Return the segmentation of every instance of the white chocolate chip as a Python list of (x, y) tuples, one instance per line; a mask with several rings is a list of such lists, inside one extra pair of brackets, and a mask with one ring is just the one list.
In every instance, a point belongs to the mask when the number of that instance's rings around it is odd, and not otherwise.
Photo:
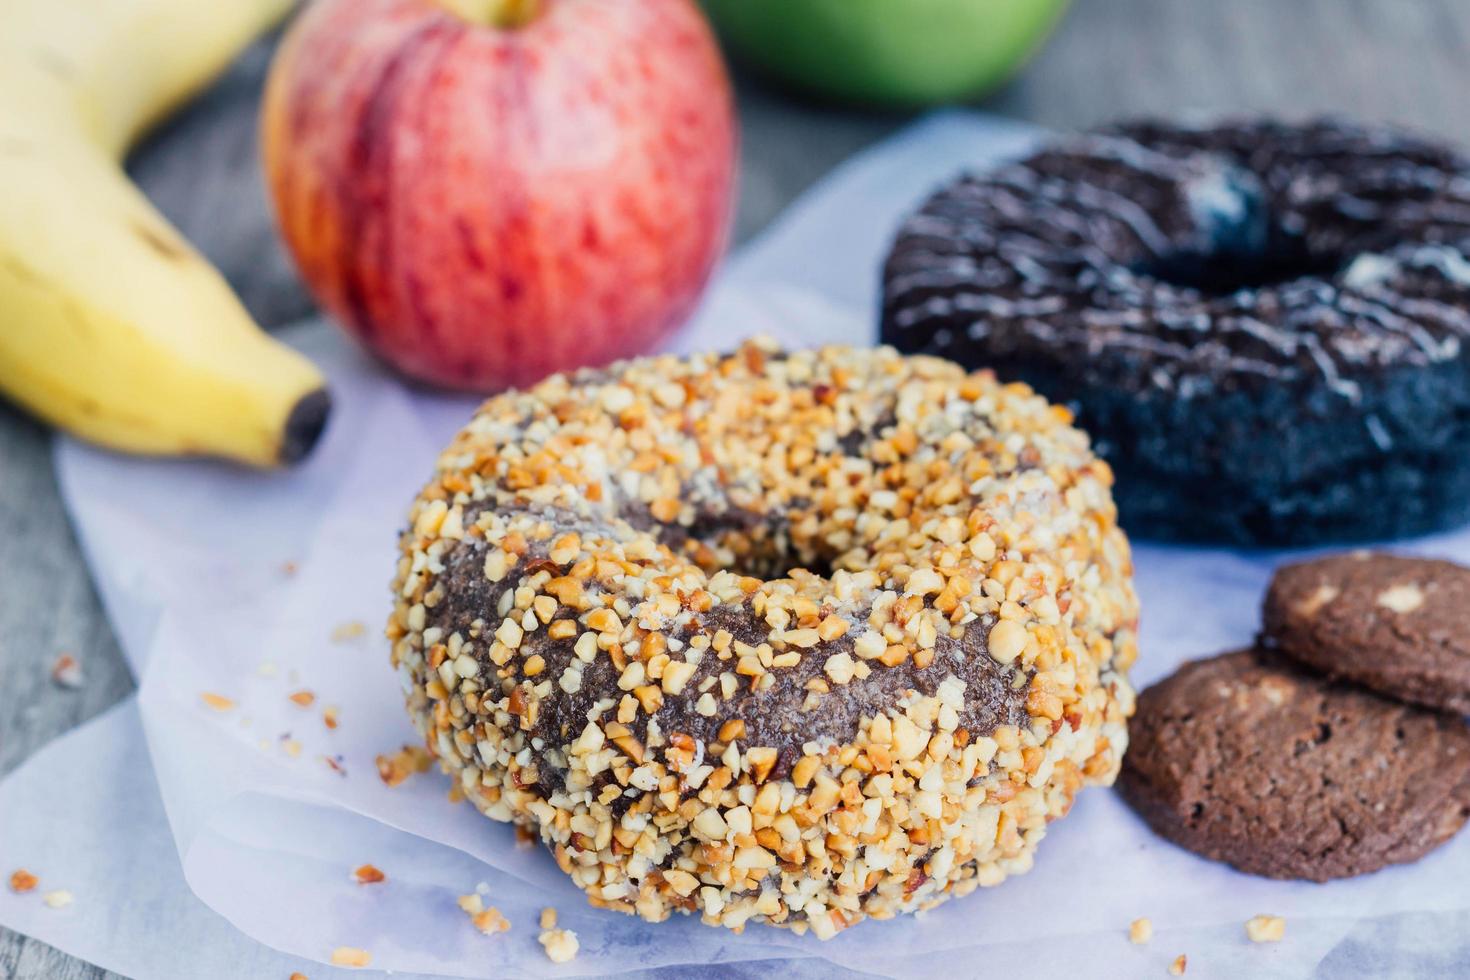
[(1377, 605), (1399, 614), (1408, 614), (1420, 608), (1426, 600), (1426, 595), (1416, 583), (1393, 585), (1378, 595), (1376, 601)]
[(1329, 583), (1322, 583), (1313, 594), (1297, 603), (1294, 608), (1298, 615), (1309, 618), (1315, 615), (1322, 608), (1339, 597), (1341, 593), (1339, 588)]

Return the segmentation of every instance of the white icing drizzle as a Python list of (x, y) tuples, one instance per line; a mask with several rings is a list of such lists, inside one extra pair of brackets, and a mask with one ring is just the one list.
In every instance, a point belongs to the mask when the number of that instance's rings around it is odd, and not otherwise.
[[(1138, 131), (1157, 145), (1111, 135), (1073, 138), (987, 175), (973, 175), (940, 192), (904, 224), (886, 269), (884, 339), (915, 351), (941, 334), (1066, 359), (1085, 358), (1086, 373), (1123, 370), (1156, 387), (1203, 393), (1215, 386), (1192, 384), (1192, 375), (1312, 380), (1351, 403), (1361, 400), (1365, 374), (1398, 364), (1432, 365), (1460, 358), (1470, 333), (1470, 257), (1444, 240), (1470, 242), (1470, 178), (1447, 151), (1382, 130), (1314, 124), (1294, 129), (1267, 123)], [(1157, 256), (1206, 255), (1223, 236), (1247, 249), (1267, 232), (1248, 225), (1263, 215), (1252, 198), (1269, 201), (1277, 234), (1296, 234), (1315, 254), (1352, 253), (1366, 235), (1381, 243), (1386, 229), (1403, 243), (1360, 253), (1337, 275), (1309, 275), (1282, 283), (1213, 294), (1135, 271)], [(1216, 150), (1251, 161), (1248, 173)]]

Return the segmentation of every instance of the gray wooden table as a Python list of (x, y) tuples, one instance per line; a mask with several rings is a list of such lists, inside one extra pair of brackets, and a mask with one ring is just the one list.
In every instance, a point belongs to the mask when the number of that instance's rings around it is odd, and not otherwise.
[[(985, 103), (983, 108), (1056, 127), (1086, 126), (1122, 115), (1191, 109), (1268, 111), (1288, 115), (1330, 111), (1403, 122), (1470, 144), (1470, 0), (1080, 0), (1049, 45), (1019, 79)], [(38, 747), (126, 696), (133, 687), (57, 496), (46, 429), (0, 403), (0, 776), (14, 768)], [(254, 47), (214, 89), (143, 147), (131, 164), (142, 184), (191, 239), (220, 264), (258, 318), (270, 326), (301, 317), (313, 309), (273, 234), (255, 160), (255, 114), (270, 43)], [(747, 239), (834, 164), (906, 123), (901, 115), (837, 111), (792, 101), (743, 76), (739, 80), (744, 152), (737, 240)], [(112, 975), (27, 938), (0, 930), (0, 978), (92, 978)], [(1400, 951), (1384, 968), (1445, 975), (1452, 965), (1412, 959), (1415, 929), (1454, 929), (1470, 937), (1470, 917), (1387, 923), (1376, 935), (1354, 940)], [(87, 684), (75, 692), (52, 686), (47, 671), (59, 651), (72, 651), (83, 664)]]

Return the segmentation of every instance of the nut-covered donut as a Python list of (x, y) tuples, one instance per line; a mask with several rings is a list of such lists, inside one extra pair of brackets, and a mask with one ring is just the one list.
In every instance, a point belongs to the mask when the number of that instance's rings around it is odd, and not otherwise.
[(886, 263), (882, 337), (903, 351), (942, 355), (1022, 381), (1071, 406), (1117, 473), (1122, 525), (1135, 535), (1278, 545), (1414, 535), (1470, 519), (1470, 162), (1446, 147), (1387, 129), (1324, 120), (1298, 125), (1255, 120), (1198, 126), (1139, 123), (1057, 140), (1025, 160), (961, 179), (937, 192), (903, 225)]
[(828, 936), (861, 919), (916, 910), (1026, 870), (1049, 821), (1065, 814), (1081, 785), (1111, 783), (1126, 745), (1137, 617), (1128, 544), (1116, 525), (1110, 472), (1063, 410), (1025, 388), (931, 358), (838, 348), (785, 354), (755, 342), (730, 355), (645, 359), (563, 377), (488, 400), (442, 456), (403, 533), (389, 633), (412, 717), (441, 763), (484, 814), (534, 829), (592, 903), (660, 921), (677, 909), (734, 929), (756, 920)]

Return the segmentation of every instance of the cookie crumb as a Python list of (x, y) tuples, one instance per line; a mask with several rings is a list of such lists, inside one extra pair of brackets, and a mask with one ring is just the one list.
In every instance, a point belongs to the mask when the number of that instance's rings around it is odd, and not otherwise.
[(236, 707), (236, 703), (233, 699), (211, 692), (202, 692), (199, 697), (205, 705), (213, 710), (220, 712), (226, 712), (232, 710)]
[(338, 728), (340, 710), (336, 705), (325, 707), (323, 711), (323, 723), (328, 730), (334, 730)]
[(299, 757), (302, 751), (302, 744), (296, 739), (289, 737), (283, 737), (280, 742), (282, 750), (291, 758), (295, 758)]
[(310, 980), (306, 975), (299, 972), (294, 972), (290, 975), (289, 980)]
[(344, 643), (362, 636), (366, 634), (366, 628), (363, 622), (356, 620), (340, 623), (332, 630), (330, 638), (333, 643)]
[(541, 932), (537, 939), (545, 950), (547, 957), (554, 963), (565, 963), (571, 961), (576, 956), (579, 949), (579, 943), (574, 932), (566, 929), (549, 929)]
[(460, 909), (468, 915), (472, 916), (480, 914), (484, 909), (483, 901), (479, 892), (470, 894), (459, 896), (457, 903)]
[(289, 695), (289, 700), (301, 708), (310, 708), (315, 701), (315, 695), (312, 691), (303, 689), (295, 692)]
[(71, 689), (78, 689), (84, 684), (84, 678), (80, 663), (71, 653), (61, 653), (53, 663), (50, 673), (53, 682), (64, 688)]
[(1285, 919), (1279, 916), (1261, 914), (1253, 917), (1245, 923), (1246, 934), (1252, 942), (1257, 943), (1279, 942), (1284, 938), (1285, 924)]
[(1154, 929), (1151, 920), (1145, 916), (1132, 921), (1129, 928), (1129, 941), (1137, 946), (1149, 943), (1153, 936)]
[(52, 909), (63, 909), (73, 904), (74, 898), (71, 892), (63, 889), (59, 889), (47, 892), (43, 895), (42, 900), (46, 906)]
[(359, 968), (366, 967), (371, 963), (371, 953), (361, 948), (342, 946), (336, 948), (331, 955), (331, 965)]
[(26, 869), (18, 869), (11, 874), (9, 881), (9, 887), (12, 892), (19, 894), (31, 891), (38, 885), (39, 879)]
[(558, 915), (556, 909), (551, 907), (542, 908), (539, 918), (539, 927), (543, 930), (549, 930), (556, 927)]
[(1179, 954), (1171, 963), (1168, 969), (1169, 975), (1177, 977), (1185, 974), (1187, 967), (1187, 956), (1184, 954)]
[(353, 870), (353, 878), (359, 884), (372, 884), (384, 882), (387, 878), (382, 871), (371, 864), (364, 864)]

